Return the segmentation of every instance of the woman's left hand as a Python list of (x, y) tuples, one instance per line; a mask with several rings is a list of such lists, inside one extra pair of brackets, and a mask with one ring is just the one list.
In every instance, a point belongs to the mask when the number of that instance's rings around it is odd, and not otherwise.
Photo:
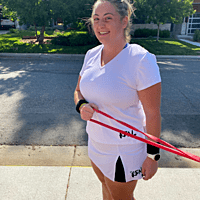
[(158, 169), (158, 162), (151, 159), (152, 158), (147, 157), (142, 166), (142, 170), (143, 178), (144, 180), (148, 180), (152, 178), (156, 173)]

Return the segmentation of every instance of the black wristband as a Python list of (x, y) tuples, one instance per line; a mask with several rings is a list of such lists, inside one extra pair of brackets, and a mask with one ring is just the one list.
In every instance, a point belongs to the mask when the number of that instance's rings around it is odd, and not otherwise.
[(147, 153), (150, 154), (154, 155), (155, 154), (159, 154), (160, 150), (158, 147), (153, 146), (149, 144), (147, 144)]
[(87, 103), (89, 103), (85, 100), (83, 99), (79, 101), (76, 106), (76, 110), (79, 114), (80, 112), (80, 110), (79, 109), (82, 104)]

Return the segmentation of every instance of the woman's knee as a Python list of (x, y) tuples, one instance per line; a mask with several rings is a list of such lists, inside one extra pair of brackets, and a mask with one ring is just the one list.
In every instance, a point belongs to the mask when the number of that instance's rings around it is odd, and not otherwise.
[(132, 200), (133, 198), (133, 193), (137, 183), (137, 181), (133, 181), (124, 183), (112, 181), (106, 177), (105, 178), (105, 182), (112, 196), (113, 200)]
[(126, 182), (124, 183), (113, 181), (104, 176), (104, 175), (98, 167), (91, 161), (92, 166), (94, 171), (99, 179), (103, 185), (101, 186), (105, 187), (106, 191), (110, 194), (112, 195), (113, 200), (132, 200), (133, 198), (133, 192), (136, 186), (137, 182), (137, 181)]

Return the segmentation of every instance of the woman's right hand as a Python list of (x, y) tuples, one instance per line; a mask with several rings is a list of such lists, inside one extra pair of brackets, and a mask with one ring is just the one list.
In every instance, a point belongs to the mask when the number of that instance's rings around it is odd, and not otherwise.
[(80, 114), (82, 119), (86, 121), (90, 120), (92, 118), (93, 114), (95, 111), (94, 112), (93, 108), (97, 110), (98, 110), (98, 106), (93, 103), (89, 103), (82, 105), (80, 108)]

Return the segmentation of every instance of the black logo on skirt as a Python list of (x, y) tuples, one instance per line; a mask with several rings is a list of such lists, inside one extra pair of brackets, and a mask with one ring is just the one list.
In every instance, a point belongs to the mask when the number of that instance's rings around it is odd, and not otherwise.
[[(126, 135), (121, 133), (119, 133), (119, 134), (120, 139), (122, 139), (126, 137)], [(131, 130), (131, 134), (129, 131), (124, 131), (128, 133), (136, 136), (137, 134), (133, 132), (135, 131)], [(128, 137), (128, 136), (127, 135), (127, 137)]]
[(133, 178), (140, 174), (142, 174), (142, 168), (139, 169), (134, 171), (130, 171), (131, 175)]

